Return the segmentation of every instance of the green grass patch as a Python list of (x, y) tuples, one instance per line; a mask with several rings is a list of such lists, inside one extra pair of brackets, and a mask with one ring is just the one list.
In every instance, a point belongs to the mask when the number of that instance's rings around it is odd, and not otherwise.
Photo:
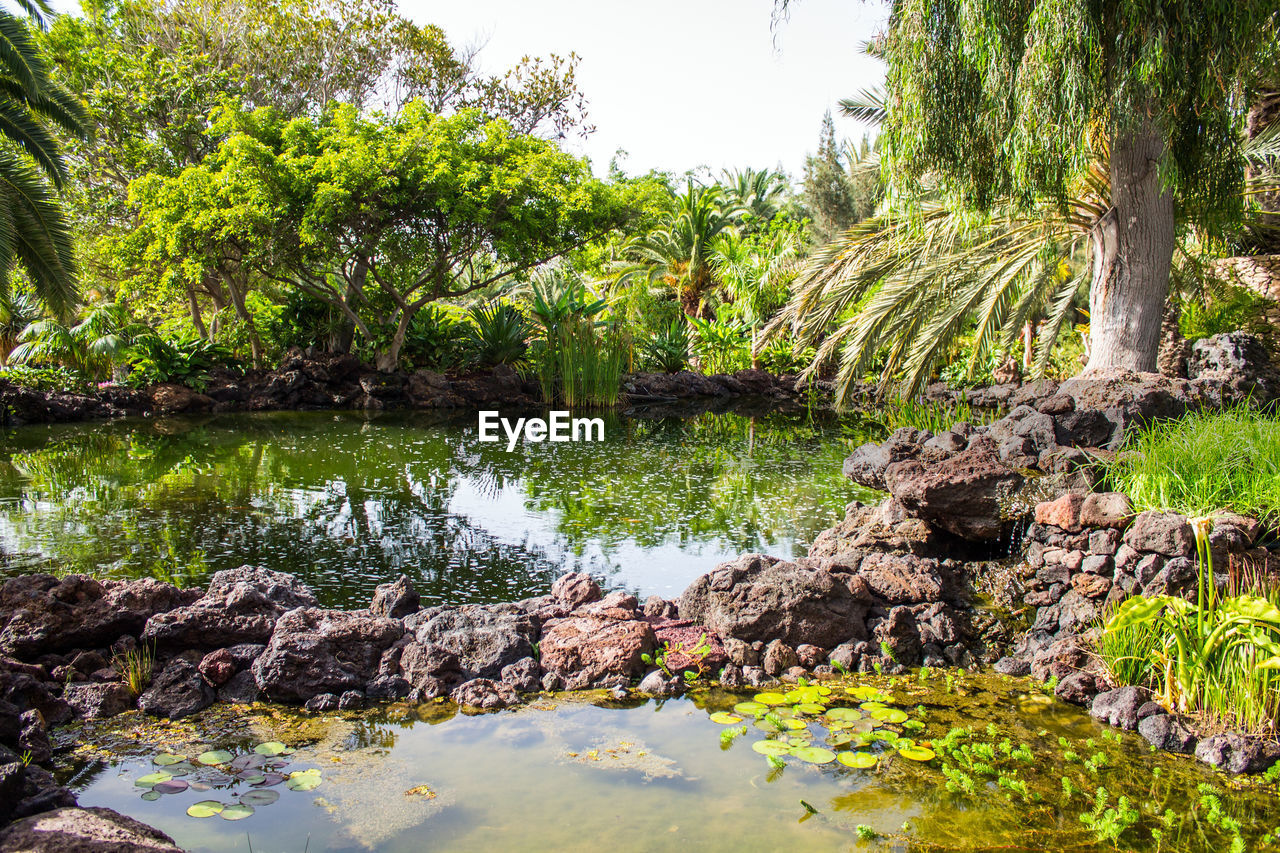
[(1267, 415), (1245, 405), (1219, 412), (1190, 414), (1180, 419), (1153, 424), (1137, 432), (1107, 469), (1107, 488), (1126, 493), (1137, 510), (1157, 509), (1178, 511), (1189, 516), (1207, 515), (1219, 510), (1229, 510), (1260, 519), (1272, 528), (1280, 521), (1280, 415)]

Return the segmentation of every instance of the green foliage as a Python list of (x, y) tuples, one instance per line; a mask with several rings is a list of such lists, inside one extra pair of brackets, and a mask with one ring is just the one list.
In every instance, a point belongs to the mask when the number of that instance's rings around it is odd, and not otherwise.
[(1121, 836), (1138, 821), (1140, 814), (1127, 796), (1119, 796), (1115, 807), (1107, 807), (1109, 796), (1105, 788), (1099, 787), (1095, 794), (1093, 810), (1080, 815), (1080, 821), (1093, 832), (1099, 841), (1107, 841), (1117, 845)]
[[(1200, 566), (1196, 602), (1172, 596), (1136, 597), (1123, 602), (1103, 628), (1104, 635), (1148, 630), (1155, 635), (1148, 658), (1149, 685), (1157, 689), (1165, 706), (1178, 712), (1199, 715), (1211, 724), (1224, 724), (1244, 731), (1274, 731), (1280, 716), (1280, 592), (1268, 589), (1265, 595), (1243, 594), (1220, 598), (1216, 588), (1208, 539), (1210, 520), (1198, 519), (1194, 522)], [(1103, 642), (1100, 652), (1109, 668), (1121, 662), (1105, 657), (1106, 651), (1119, 649), (1131, 655), (1141, 650), (1114, 638)]]
[(141, 695), (150, 683), (154, 666), (154, 650), (145, 646), (140, 646), (134, 649), (115, 655), (112, 660), (112, 665), (131, 694), (135, 698)]
[(1104, 629), (1100, 632), (1097, 644), (1097, 651), (1114, 683), (1119, 686), (1131, 685), (1142, 686), (1154, 683), (1156, 673), (1153, 667), (1160, 654), (1163, 637), (1155, 624), (1148, 621), (1117, 623), (1107, 627), (1112, 621), (1113, 613), (1102, 622)]
[(68, 327), (53, 319), (39, 320), (28, 325), (17, 338), (21, 342), (9, 354), (9, 361), (20, 364), (63, 365), (94, 379), (106, 379), (113, 367), (127, 360), (130, 346), (139, 335), (146, 334), (149, 330), (132, 320), (126, 308), (118, 303), (100, 303), (90, 307), (77, 324)]
[(128, 378), (130, 384), (138, 388), (157, 383), (176, 383), (202, 390), (207, 382), (209, 371), (216, 367), (233, 367), (237, 365), (231, 351), (225, 346), (188, 334), (166, 339), (157, 334), (148, 334), (137, 339), (131, 350), (132, 369)]
[(1179, 329), (1186, 340), (1193, 341), (1224, 333), (1244, 330), (1256, 334), (1265, 334), (1271, 331), (1271, 324), (1266, 312), (1270, 305), (1269, 301), (1244, 287), (1226, 287), (1220, 298), (1210, 297), (1206, 299), (1189, 298), (1181, 302), (1179, 316)]
[(27, 19), (0, 8), (0, 145), (0, 293), (9, 294), (15, 269), (23, 270), (35, 296), (58, 319), (67, 320), (79, 299), (71, 231), (56, 191), (62, 188), (67, 175), (54, 127), (74, 136), (84, 133), (85, 115), (82, 105), (52, 78), (50, 66), (37, 46), (31, 23), (43, 28), (52, 14), (45, 0), (30, 0), (18, 4)]
[(883, 134), (886, 175), (902, 188), (926, 174), (944, 176), (948, 189), (968, 203), (984, 208), (1000, 198), (1027, 200), (1039, 195), (1065, 200), (1097, 155), (1099, 140), (1155, 129), (1166, 152), (1158, 168), (1186, 215), (1201, 216), (1238, 211), (1243, 174), (1241, 148), (1245, 102), (1240, 92), (1275, 34), (1277, 3), (1210, 0), (1190, 10), (1181, 0), (1129, 0), (1105, 6), (1079, 0), (994, 4), (955, 0), (908, 0), (895, 6), (893, 23), (879, 49), (887, 65), (887, 103)]
[(858, 148), (846, 140), (843, 146), (837, 144), (832, 114), (828, 111), (824, 116), (817, 152), (807, 157), (804, 166), (803, 204), (812, 221), (813, 238), (820, 244), (830, 242), (851, 226), (873, 214), (882, 194), (877, 158), (866, 137)]
[(627, 335), (601, 330), (585, 316), (572, 316), (556, 324), (539, 342), (533, 357), (544, 400), (549, 404), (561, 403), (568, 407), (606, 407), (615, 404), (619, 395), (623, 374), (631, 365), (631, 342)]
[(689, 323), (681, 317), (661, 328), (641, 344), (640, 351), (642, 365), (647, 369), (664, 373), (676, 373), (686, 369), (688, 365), (691, 341)]
[(92, 390), (93, 383), (77, 370), (62, 366), (34, 366), (19, 364), (13, 364), (0, 369), (0, 378), (22, 387), (42, 391), (55, 391), (67, 393), (86, 393)]
[(471, 326), (466, 316), (452, 309), (436, 305), (429, 305), (416, 315), (406, 335), (402, 355), (413, 368), (443, 371), (456, 369), (464, 365), (468, 358)]
[(709, 374), (731, 373), (751, 367), (750, 342), (747, 329), (738, 321), (708, 320), (690, 317), (694, 332), (693, 351), (697, 355), (702, 371)]
[(906, 427), (938, 433), (948, 430), (957, 423), (964, 422), (974, 425), (986, 423), (998, 416), (997, 412), (980, 410), (963, 401), (955, 403), (912, 399), (895, 398), (878, 405), (874, 411), (874, 416), (882, 422), (886, 431), (890, 432)]
[(530, 331), (528, 321), (523, 313), (513, 305), (505, 302), (495, 302), (473, 307), (468, 314), (471, 324), (468, 330), (470, 350), (475, 363), (482, 367), (518, 364), (523, 361), (528, 348), (527, 341)]
[(1271, 523), (1280, 520), (1280, 415), (1263, 413), (1246, 406), (1215, 412), (1195, 412), (1178, 419), (1151, 424), (1135, 432), (1123, 451), (1108, 464), (1106, 475), (1108, 487), (1129, 495), (1136, 509), (1171, 509), (1194, 517), (1226, 509)]

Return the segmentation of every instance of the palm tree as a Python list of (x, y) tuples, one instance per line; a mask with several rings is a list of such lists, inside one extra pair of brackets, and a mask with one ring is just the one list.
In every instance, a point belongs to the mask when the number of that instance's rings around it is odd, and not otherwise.
[(778, 171), (768, 170), (759, 171), (749, 168), (741, 170), (723, 170), (721, 185), (725, 187), (727, 197), (759, 223), (768, 223), (777, 215), (784, 201), (788, 187), (786, 175)]
[(122, 365), (134, 343), (141, 337), (150, 333), (150, 329), (133, 321), (125, 307), (116, 303), (101, 303), (90, 308), (76, 325), (68, 327), (52, 319), (38, 320), (28, 325), (19, 336), (20, 344), (9, 353), (9, 361), (16, 363), (58, 364), (74, 369), (93, 379), (105, 379), (114, 367)]
[(689, 177), (685, 193), (675, 197), (666, 226), (631, 240), (623, 251), (631, 259), (614, 278), (615, 286), (653, 285), (660, 282), (675, 291), (686, 317), (706, 319), (715, 316), (706, 300), (715, 281), (712, 259), (713, 246), (718, 237), (735, 229), (736, 221), (743, 209), (737, 202), (726, 198), (721, 187), (696, 185)]
[(26, 18), (0, 10), (0, 293), (9, 291), (13, 269), (20, 265), (29, 278), (34, 294), (55, 316), (65, 319), (71, 315), (78, 300), (70, 231), (55, 192), (67, 177), (59, 148), (48, 125), (53, 124), (74, 135), (83, 133), (84, 113), (81, 104), (49, 78), (49, 70), (33, 40), (30, 25), (44, 26), (52, 13), (46, 0), (17, 0)]
[(764, 322), (789, 297), (789, 287), (800, 270), (801, 239), (796, 231), (779, 231), (771, 235), (745, 238), (733, 232), (726, 233), (716, 243), (712, 265), (735, 315), (749, 329), (753, 367), (759, 367), (758, 330)]

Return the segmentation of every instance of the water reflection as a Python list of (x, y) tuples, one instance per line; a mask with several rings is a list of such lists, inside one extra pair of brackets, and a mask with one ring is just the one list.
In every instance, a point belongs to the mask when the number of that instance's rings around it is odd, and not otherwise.
[(583, 569), (639, 594), (677, 595), (692, 578), (726, 557), (746, 551), (799, 554), (813, 535), (836, 520), (857, 490), (839, 476), (840, 460), (868, 434), (859, 422), (827, 416), (706, 414), (691, 418), (608, 418), (604, 444), (535, 444), (507, 453), (504, 445), (478, 442), (474, 414), (448, 419), (436, 413), (353, 414), (271, 413), (10, 429), (0, 445), (0, 541), (10, 572), (43, 566), (122, 577), (151, 576), (182, 584), (199, 583), (215, 570), (251, 563), (300, 574), (330, 606), (364, 606), (376, 585), (402, 572), (412, 577), (428, 603), (485, 602), (540, 594), (563, 571)]

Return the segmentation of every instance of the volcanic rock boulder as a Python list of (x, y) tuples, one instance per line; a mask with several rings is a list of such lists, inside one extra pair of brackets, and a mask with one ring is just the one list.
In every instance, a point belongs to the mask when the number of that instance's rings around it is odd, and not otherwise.
[(827, 568), (758, 555), (744, 555), (695, 580), (682, 594), (678, 604), (680, 617), (701, 625), (718, 635), (748, 642), (768, 642), (777, 638), (793, 647), (806, 643), (829, 649), (849, 639), (866, 639), (866, 613), (873, 600), (864, 580), (852, 575), (838, 573)]
[(885, 479), (889, 491), (908, 513), (965, 539), (987, 541), (1000, 538), (1006, 523), (1003, 505), (1023, 483), (1023, 476), (1002, 463), (991, 441), (979, 439), (972, 442), (967, 450), (937, 463), (927, 465), (915, 460), (895, 463), (886, 470)]
[(179, 718), (196, 713), (212, 704), (216, 697), (216, 691), (202, 676), (198, 668), (199, 656), (191, 653), (172, 659), (159, 674), (153, 678), (151, 685), (139, 696), (138, 704), (140, 709), (151, 715), (166, 718)]
[(537, 636), (537, 625), (532, 617), (514, 605), (469, 605), (455, 608), (436, 608), (418, 613), (406, 620), (406, 629), (414, 631), (418, 643), (438, 646), (457, 657), (464, 678), (500, 679), (503, 667), (534, 655), (533, 645)]
[(592, 686), (612, 686), (623, 683), (644, 669), (642, 655), (653, 651), (657, 643), (652, 627), (644, 619), (613, 619), (596, 616), (573, 616), (548, 623), (539, 646), (541, 667), (547, 672), (558, 676), (567, 690), (582, 689)]
[(8, 853), (182, 853), (173, 839), (156, 829), (108, 808), (82, 808), (65, 807), (19, 820), (0, 831), (0, 848)]
[(420, 596), (407, 576), (401, 574), (395, 582), (378, 585), (369, 608), (374, 615), (397, 619), (403, 618), (420, 610)]
[(158, 615), (148, 620), (141, 639), (160, 648), (196, 648), (213, 649), (245, 643), (265, 643), (274, 631), (277, 619), (287, 611), (297, 608), (316, 608), (318, 603), (309, 588), (294, 576), (259, 567), (244, 566), (215, 573), (206, 593), (193, 603)]
[(198, 591), (188, 592), (152, 579), (128, 581), (98, 580), (80, 575), (69, 575), (59, 579), (49, 575), (24, 575), (7, 580), (0, 587), (0, 652), (24, 659), (47, 653), (108, 646), (125, 634), (137, 635), (152, 616), (188, 604), (199, 595)]
[(403, 636), (401, 622), (360, 612), (299, 608), (280, 616), (264, 652), (255, 660), (252, 669), (257, 686), (270, 700), (301, 703), (318, 694), (363, 690), (369, 681), (377, 676), (382, 653)]

